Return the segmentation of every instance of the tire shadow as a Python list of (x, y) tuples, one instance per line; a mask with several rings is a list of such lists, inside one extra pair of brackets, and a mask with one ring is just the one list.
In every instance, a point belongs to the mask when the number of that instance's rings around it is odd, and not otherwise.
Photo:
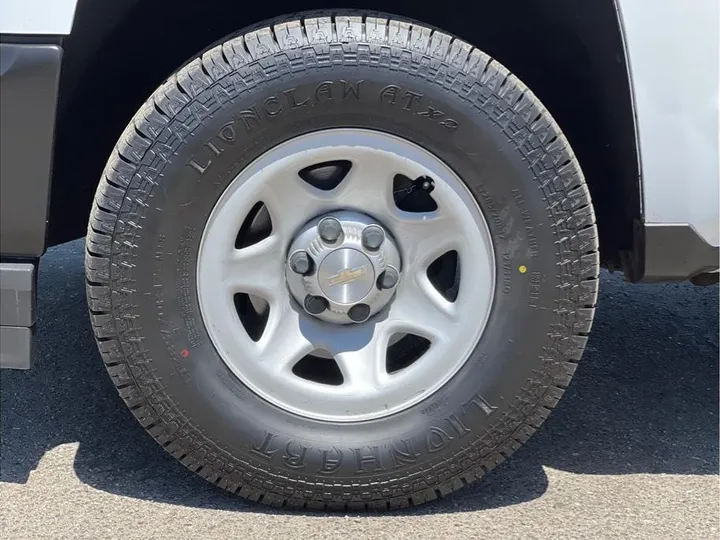
[[(541, 430), (524, 447), (484, 479), (439, 502), (409, 510), (401, 513), (440, 513), (494, 508), (526, 502), (542, 496), (549, 485), (543, 467), (581, 474), (619, 475), (641, 473), (696, 475), (718, 475), (718, 288), (683, 285), (628, 285), (619, 277), (603, 272), (599, 307), (588, 348), (569, 390)], [(39, 330), (35, 366), (30, 372), (0, 371), (0, 481), (24, 484), (44, 453), (62, 443), (79, 442), (73, 469), (80, 480), (94, 488), (119, 495), (186, 506), (273, 513), (279, 512), (245, 502), (199, 479), (159, 448), (126, 410), (106, 374), (94, 342), (85, 305), (82, 240), (52, 248), (43, 259), (39, 276)]]

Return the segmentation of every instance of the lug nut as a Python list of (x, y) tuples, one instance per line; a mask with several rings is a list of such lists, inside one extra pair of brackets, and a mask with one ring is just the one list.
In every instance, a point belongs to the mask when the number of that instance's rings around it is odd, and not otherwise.
[(314, 315), (318, 315), (324, 311), (328, 308), (328, 301), (324, 298), (320, 296), (306, 295), (304, 302), (304, 307), (307, 312)]
[(378, 277), (377, 283), (377, 287), (382, 290), (390, 289), (396, 286), (399, 280), (399, 272), (394, 267), (390, 266)]
[(291, 255), (289, 262), (290, 267), (296, 274), (306, 275), (310, 273), (313, 263), (311, 259), (305, 251), (297, 251)]
[(348, 315), (350, 319), (357, 323), (364, 322), (369, 317), (370, 311), (370, 307), (366, 304), (356, 304), (348, 310)]
[(339, 239), (342, 234), (342, 227), (340, 222), (335, 218), (331, 217), (327, 217), (320, 220), (318, 224), (318, 231), (322, 240), (327, 243), (334, 243)]
[(362, 243), (365, 248), (373, 251), (379, 249), (385, 238), (385, 234), (382, 228), (377, 225), (369, 225), (363, 229), (362, 236)]

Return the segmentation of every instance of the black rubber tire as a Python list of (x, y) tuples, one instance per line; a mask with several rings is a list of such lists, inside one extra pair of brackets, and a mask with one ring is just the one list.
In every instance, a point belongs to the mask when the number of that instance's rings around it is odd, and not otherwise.
[[(517, 449), (540, 426), (567, 387), (585, 346), (597, 298), (599, 262), (594, 212), (580, 168), (561, 130), (535, 96), (502, 65), (458, 39), (425, 26), (354, 15), (318, 20), (297, 15), (227, 39), (196, 57), (169, 78), (143, 105), (117, 142), (98, 187), (87, 234), (87, 293), (92, 322), (102, 356), (114, 383), (137, 419), (166, 450), (205, 479), (241, 496), (275, 506), (343, 510), (406, 507), (439, 498), (479, 478)], [(282, 141), (305, 132), (339, 126), (369, 127), (413, 140), (444, 160), (465, 181), (487, 217), (497, 260), (497, 295), (482, 339), (462, 370), (433, 396), (401, 413), (369, 422), (332, 424), (299, 417), (274, 407), (248, 390), (222, 362), (206, 333), (197, 304), (195, 281), (196, 256), (205, 221), (224, 188), (251, 160)]]

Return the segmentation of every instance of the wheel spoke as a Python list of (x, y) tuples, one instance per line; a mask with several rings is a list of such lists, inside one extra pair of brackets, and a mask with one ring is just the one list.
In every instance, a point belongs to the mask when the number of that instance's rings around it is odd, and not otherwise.
[(266, 205), (271, 217), (274, 233), (278, 235), (283, 243), (287, 244), (296, 230), (312, 216), (320, 213), (332, 204), (332, 200), (328, 193), (314, 188), (301, 179), (295, 170), (287, 169), (281, 174), (276, 174), (272, 182), (268, 182), (258, 196)]
[(267, 299), (274, 297), (280, 292), (282, 285), (282, 278), (284, 271), (282, 254), (280, 250), (280, 243), (277, 235), (272, 235), (257, 243), (239, 250), (235, 249), (224, 261), (222, 267), (222, 281), (233, 292), (243, 292), (257, 295)]
[(380, 384), (381, 373), (377, 354), (372, 344), (368, 344), (365, 348), (357, 351), (344, 351), (335, 355), (335, 359), (339, 366), (344, 378), (344, 385), (353, 392), (372, 392), (377, 390)]
[(273, 302), (270, 306), (270, 315), (267, 326), (258, 344), (259, 352), (259, 361), (265, 364), (278, 373), (290, 371), (294, 365), (306, 355), (312, 352), (315, 347), (311, 341), (311, 337), (304, 332), (302, 323), (304, 316), (286, 302)]
[(395, 175), (399, 173), (402, 163), (399, 158), (393, 154), (379, 152), (369, 149), (359, 149), (354, 151), (355, 156), (352, 167), (348, 174), (334, 191), (336, 200), (344, 206), (349, 207), (361, 206), (364, 212), (380, 216), (384, 215), (394, 207), (393, 194), (393, 180)]
[(387, 334), (384, 324), (376, 324), (365, 326), (347, 326), (327, 344), (327, 348), (335, 359), (344, 377), (344, 387), (353, 392), (373, 392), (377, 390), (387, 376), (385, 368), (385, 361), (387, 341), (385, 338)]
[(458, 323), (456, 315), (455, 306), (441, 295), (430, 282), (426, 275), (422, 274), (402, 284), (402, 288), (390, 308), (387, 325), (395, 332), (413, 333), (429, 339), (431, 342), (443, 340), (454, 334)]
[(313, 344), (315, 349), (322, 349), (330, 353), (338, 364), (344, 379), (343, 391), (354, 392), (371, 392), (379, 387), (387, 376), (384, 365), (388, 334), (388, 327), (385, 320), (375, 324), (349, 325), (329, 325), (308, 317), (303, 322), (303, 335)]
[(435, 260), (450, 250), (463, 248), (464, 240), (462, 233), (458, 232), (456, 224), (451, 217), (438, 211), (422, 213), (413, 213), (396, 210), (393, 214), (393, 232), (403, 251), (403, 257), (406, 262), (405, 272), (411, 274), (420, 271), (424, 271)]

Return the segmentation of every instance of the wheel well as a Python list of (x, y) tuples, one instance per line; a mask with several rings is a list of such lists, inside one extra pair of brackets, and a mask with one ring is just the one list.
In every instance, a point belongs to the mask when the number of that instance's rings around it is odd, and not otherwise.
[[(614, 2), (610, 0), (579, 5), (575, 0), (521, 0), (514, 2), (446, 0), (443, 4), (406, 0), (362, 0), (363, 10), (378, 9), (434, 25), (454, 34), (487, 52), (517, 74), (549, 109), (569, 139), (586, 176), (596, 210), (603, 263), (616, 268), (633, 253), (634, 226), (642, 218), (639, 168), (631, 94), (622, 38)], [(65, 57), (61, 82), (48, 238), (50, 246), (84, 235), (94, 192), (107, 157), (121, 132), (140, 105), (164, 79), (191, 56), (226, 35), (241, 28), (298, 8), (288, 2), (238, 4), (235, 0), (119, 0), (109, 3), (98, 0), (79, 0), (73, 33), (64, 41)], [(309, 7), (320, 9), (333, 2), (319, 0)]]

